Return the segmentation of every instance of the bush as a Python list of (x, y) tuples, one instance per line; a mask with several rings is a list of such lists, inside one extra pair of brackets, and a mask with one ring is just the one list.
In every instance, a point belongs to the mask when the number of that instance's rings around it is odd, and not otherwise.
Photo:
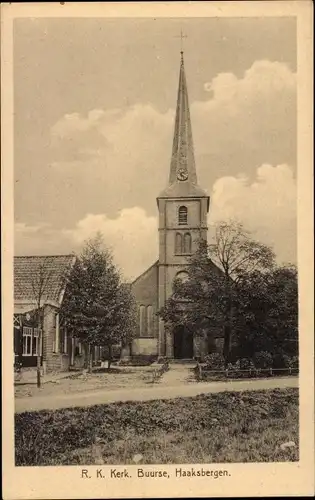
[(263, 369), (267, 369), (272, 367), (273, 365), (273, 359), (272, 354), (266, 351), (261, 351), (254, 354), (254, 364), (256, 368)]
[(239, 369), (242, 370), (246, 370), (255, 369), (254, 363), (253, 363), (251, 359), (247, 358), (241, 358), (237, 361), (237, 365), (239, 361)]
[(291, 368), (298, 369), (299, 367), (299, 360), (298, 356), (292, 356), (294, 357), (290, 358), (289, 363), (289, 367)]
[(225, 367), (225, 361), (223, 355), (219, 353), (212, 353), (206, 356), (205, 357), (206, 369), (213, 370), (223, 370)]
[(273, 355), (273, 368), (278, 369), (290, 368), (290, 357), (286, 354), (282, 352), (278, 352)]
[(163, 364), (168, 363), (168, 359), (166, 357), (160, 356), (159, 356), (157, 360), (158, 365), (159, 364)]

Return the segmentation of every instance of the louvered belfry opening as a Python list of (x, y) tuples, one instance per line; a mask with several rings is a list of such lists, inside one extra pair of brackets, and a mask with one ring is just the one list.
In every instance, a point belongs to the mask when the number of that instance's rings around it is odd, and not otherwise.
[(179, 207), (178, 216), (178, 221), (179, 225), (187, 225), (187, 217), (188, 213), (187, 208), (186, 206), (181, 206)]

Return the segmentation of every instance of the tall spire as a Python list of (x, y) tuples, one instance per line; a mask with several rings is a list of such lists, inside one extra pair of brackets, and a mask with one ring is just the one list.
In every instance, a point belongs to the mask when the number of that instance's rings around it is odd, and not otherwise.
[(178, 180), (181, 174), (183, 179), (190, 183), (195, 184), (197, 183), (197, 179), (194, 155), (194, 152), (190, 117), (188, 94), (185, 73), (183, 51), (181, 51), (180, 62), (180, 68), (178, 92), (176, 113), (174, 133), (169, 183), (172, 184)]
[(180, 52), (180, 68), (178, 92), (175, 122), (172, 152), (169, 180), (168, 186), (159, 194), (158, 199), (165, 198), (192, 197), (207, 198), (209, 207), (209, 197), (205, 191), (197, 185), (197, 179), (190, 117), (188, 96), (185, 72), (183, 51)]

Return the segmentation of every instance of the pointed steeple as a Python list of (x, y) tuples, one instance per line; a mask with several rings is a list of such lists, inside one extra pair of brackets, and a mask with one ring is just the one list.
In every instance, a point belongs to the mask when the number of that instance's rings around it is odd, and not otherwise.
[(181, 51), (179, 81), (175, 121), (173, 143), (169, 179), (169, 184), (160, 194), (158, 198), (199, 197), (204, 197), (209, 198), (206, 192), (198, 186), (195, 162), (191, 123), (190, 116), (188, 95), (184, 64), (183, 50)]
[(178, 175), (182, 174), (183, 178), (187, 175), (187, 181), (196, 184), (197, 180), (191, 124), (190, 116), (188, 95), (184, 64), (183, 51), (181, 51), (180, 69), (179, 80), (177, 103), (175, 123), (170, 172), (169, 181), (170, 185), (178, 180)]

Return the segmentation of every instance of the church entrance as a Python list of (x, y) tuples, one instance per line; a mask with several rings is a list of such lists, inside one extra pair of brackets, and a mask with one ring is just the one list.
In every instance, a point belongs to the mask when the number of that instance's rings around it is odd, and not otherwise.
[(193, 359), (193, 334), (183, 326), (175, 327), (173, 334), (174, 338), (174, 359)]

